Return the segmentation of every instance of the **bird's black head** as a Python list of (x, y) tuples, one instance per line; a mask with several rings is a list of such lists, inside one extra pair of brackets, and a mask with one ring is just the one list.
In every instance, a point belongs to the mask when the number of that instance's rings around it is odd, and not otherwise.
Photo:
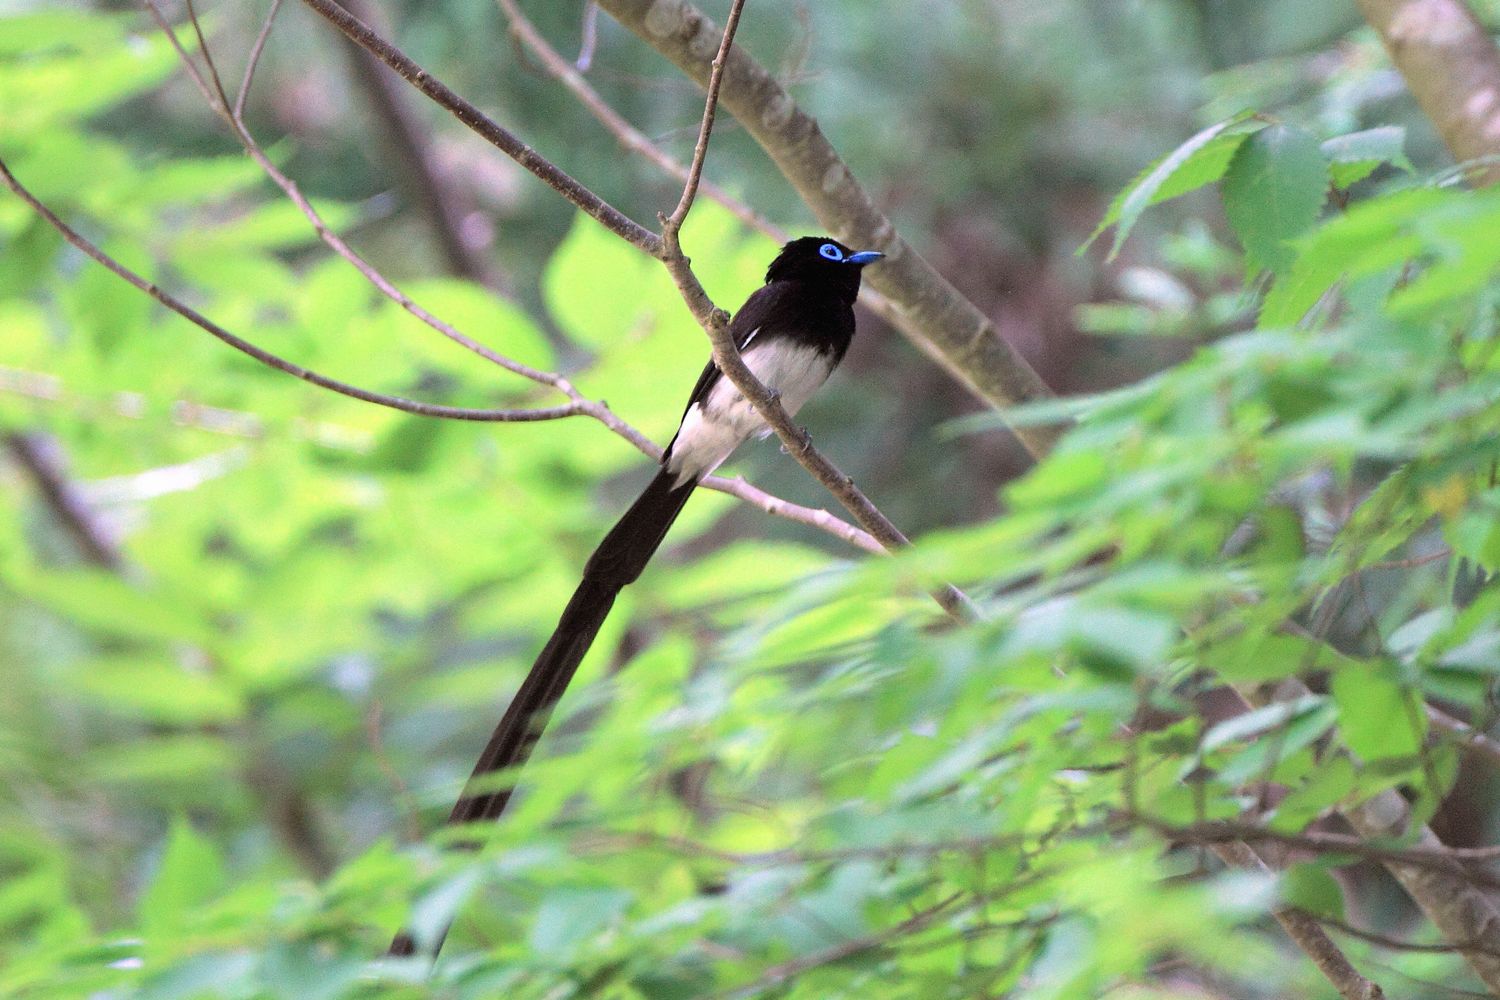
[(779, 254), (769, 265), (766, 275), (766, 282), (785, 281), (801, 281), (829, 285), (842, 292), (851, 302), (858, 293), (862, 268), (882, 258), (884, 254), (874, 251), (854, 251), (830, 237), (811, 236), (795, 239), (785, 244)]

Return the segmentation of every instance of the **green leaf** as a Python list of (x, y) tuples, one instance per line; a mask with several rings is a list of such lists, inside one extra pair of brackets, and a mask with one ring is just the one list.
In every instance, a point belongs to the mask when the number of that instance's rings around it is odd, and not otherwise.
[(9, 581), (24, 595), (83, 625), (114, 634), (192, 642), (208, 646), (213, 644), (214, 635), (198, 616), (189, 595), (171, 592), (164, 587), (148, 589), (135, 586), (114, 575), (94, 570), (36, 571), (12, 574)]
[(34, 59), (40, 54), (54, 50), (88, 52), (118, 44), (127, 29), (135, 19), (127, 14), (108, 14), (70, 10), (54, 10), (0, 16), (0, 57), (27, 56)]
[(531, 949), (539, 955), (553, 959), (564, 958), (569, 951), (603, 931), (623, 914), (630, 902), (630, 894), (607, 887), (559, 887), (549, 892), (538, 909), (530, 940)]
[(1344, 902), (1342, 890), (1323, 865), (1316, 863), (1296, 864), (1281, 875), (1281, 888), (1285, 903), (1314, 915), (1342, 919), (1344, 915)]
[(1426, 734), (1426, 717), (1414, 692), (1398, 684), (1377, 664), (1349, 664), (1335, 672), (1331, 680), (1331, 692), (1338, 706), (1340, 731), (1346, 744), (1367, 763), (1392, 758), (1409, 758), (1418, 754)]
[(1249, 629), (1237, 635), (1216, 642), (1206, 656), (1206, 665), (1220, 674), (1228, 682), (1258, 682), (1292, 676), (1323, 667), (1340, 658), (1338, 653), (1329, 646), (1312, 638), (1254, 629)]
[(226, 722), (238, 717), (243, 709), (242, 700), (235, 688), (222, 677), (205, 671), (199, 672), (155, 658), (140, 656), (95, 659), (78, 679), (83, 694), (114, 714), (164, 723), (183, 724)]
[(1117, 254), (1129, 232), (1146, 208), (1189, 192), (1217, 180), (1223, 175), (1236, 151), (1249, 135), (1264, 127), (1264, 123), (1252, 118), (1248, 111), (1205, 128), (1147, 168), (1117, 195), (1097, 227), (1079, 250), (1084, 250), (1109, 227), (1118, 224), (1109, 256), (1111, 260)]
[(0, 94), (7, 95), (0, 103), (0, 133), (12, 138), (57, 128), (69, 119), (87, 116), (158, 85), (179, 63), (168, 41), (158, 31), (123, 44), (85, 53), (74, 52), (52, 57), (0, 61)]
[(220, 794), (212, 790), (232, 780), (236, 762), (234, 755), (222, 738), (206, 735), (157, 736), (112, 748), (109, 753), (95, 755), (87, 772), (91, 779), (107, 785), (171, 785), (183, 787), (217, 802)]
[(1381, 126), (1329, 139), (1321, 144), (1321, 149), (1329, 164), (1329, 179), (1335, 187), (1346, 188), (1368, 176), (1383, 163), (1388, 163), (1410, 173), (1414, 170), (1404, 151), (1405, 129), (1399, 126)]
[(216, 899), (224, 883), (223, 863), (213, 842), (197, 833), (189, 822), (179, 817), (172, 825), (156, 877), (141, 899), (139, 913), (143, 923), (159, 932), (184, 926), (189, 922), (193, 908)]
[(1234, 717), (1214, 725), (1204, 736), (1201, 745), (1201, 752), (1207, 754), (1231, 742), (1258, 736), (1287, 725), (1294, 720), (1315, 712), (1326, 702), (1320, 695), (1306, 695), (1286, 702), (1277, 702)]
[(1224, 177), (1223, 192), (1226, 215), (1238, 235), (1253, 269), (1265, 268), (1281, 274), (1289, 268), (1297, 254), (1288, 242), (1312, 228), (1327, 197), (1327, 164), (1317, 142), (1308, 132), (1288, 126), (1274, 125), (1258, 132), (1237, 149)]
[(1420, 187), (1362, 203), (1301, 239), (1292, 269), (1279, 275), (1263, 304), (1258, 322), (1265, 327), (1294, 326), (1338, 280), (1344, 277), (1358, 277), (1399, 265), (1420, 252), (1422, 242), (1405, 230), (1417, 219), (1439, 208), (1454, 196), (1448, 193)]

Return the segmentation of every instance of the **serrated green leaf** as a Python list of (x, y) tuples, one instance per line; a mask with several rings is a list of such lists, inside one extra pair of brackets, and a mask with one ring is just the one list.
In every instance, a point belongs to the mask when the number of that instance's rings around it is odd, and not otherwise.
[(1220, 179), (1241, 143), (1264, 124), (1245, 112), (1205, 128), (1143, 171), (1117, 195), (1095, 230), (1080, 248), (1080, 253), (1112, 225), (1118, 225), (1109, 256), (1115, 257), (1134, 225), (1146, 208), (1189, 192)]
[(185, 819), (177, 818), (171, 827), (161, 862), (152, 884), (142, 896), (139, 911), (142, 922), (148, 927), (160, 931), (167, 931), (184, 925), (190, 918), (194, 907), (214, 899), (220, 891), (224, 881), (222, 860), (213, 842), (201, 835)]
[(1288, 270), (1297, 254), (1289, 242), (1312, 228), (1327, 197), (1327, 164), (1316, 140), (1306, 131), (1278, 124), (1251, 135), (1237, 150), (1224, 176), (1223, 193), (1226, 214), (1243, 246), (1253, 269), (1265, 268), (1280, 274)]
[(1345, 743), (1366, 762), (1394, 758), (1409, 758), (1418, 754), (1426, 733), (1426, 717), (1414, 692), (1400, 685), (1378, 664), (1344, 665), (1331, 676), (1331, 692), (1339, 708), (1339, 728)]
[(1263, 304), (1259, 319), (1260, 325), (1273, 328), (1296, 325), (1327, 291), (1342, 278), (1366, 275), (1401, 264), (1421, 251), (1421, 240), (1404, 230), (1416, 219), (1446, 202), (1452, 195), (1432, 189), (1411, 189), (1353, 206), (1348, 212), (1331, 220), (1300, 240), (1294, 263), (1288, 272), (1278, 275)]
[(1322, 143), (1321, 149), (1329, 164), (1329, 179), (1335, 187), (1346, 188), (1366, 177), (1382, 164), (1389, 163), (1409, 173), (1414, 169), (1404, 153), (1405, 128), (1398, 126), (1381, 126), (1329, 139)]

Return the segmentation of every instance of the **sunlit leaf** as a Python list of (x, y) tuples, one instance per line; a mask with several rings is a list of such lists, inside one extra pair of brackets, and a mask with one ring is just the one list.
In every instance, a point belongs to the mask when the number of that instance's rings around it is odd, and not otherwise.
[(1296, 255), (1288, 243), (1312, 227), (1325, 200), (1327, 187), (1326, 160), (1315, 139), (1303, 130), (1275, 124), (1251, 135), (1239, 146), (1224, 175), (1223, 192), (1225, 211), (1254, 267), (1264, 267), (1278, 273), (1287, 271)]

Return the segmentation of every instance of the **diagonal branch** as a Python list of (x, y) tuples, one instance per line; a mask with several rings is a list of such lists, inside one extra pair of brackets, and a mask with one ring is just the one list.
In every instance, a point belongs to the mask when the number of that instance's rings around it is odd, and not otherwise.
[[(731, 53), (723, 74), (722, 103), (757, 141), (819, 220), (844, 241), (885, 251), (888, 256), (869, 282), (893, 302), (895, 324), (910, 340), (989, 403), (1002, 407), (1051, 397), (1050, 390), (1011, 345), (1001, 338), (991, 322), (899, 236), (890, 220), (878, 211), (819, 127), (766, 68), (740, 48)], [(720, 33), (712, 22), (687, 0), (599, 0), (599, 5), (701, 85), (707, 85), (713, 68), (709, 56)], [(1038, 457), (1050, 450), (1064, 428), (1052, 426), (1013, 429), (1031, 454)]]
[(584, 411), (575, 403), (548, 408), (526, 409), (474, 409), (434, 404), (368, 390), (315, 372), (263, 349), (234, 334), (119, 262), (71, 228), (18, 181), (0, 158), (0, 181), (76, 248), (127, 282), (222, 342), (266, 365), (324, 389), (377, 405), (425, 416), (480, 422), (530, 422), (582, 415)]
[(248, 98), (257, 68), (283, 0), (273, 0), (270, 6), (248, 56), (241, 84), (237, 93), (231, 115), (234, 120), (243, 120), (244, 105)]
[(1500, 183), (1500, 167), (1494, 160), (1500, 153), (1500, 52), (1469, 6), (1461, 0), (1358, 0), (1358, 5), (1368, 23), (1376, 30), (1414, 97), (1457, 161), (1481, 161), (1470, 177), (1477, 185)]
[[(1410, 859), (1383, 858), (1380, 862), (1451, 944), (1462, 945), (1464, 958), (1476, 975), (1490, 988), (1500, 993), (1500, 910), (1476, 883), (1476, 879), (1455, 860), (1430, 864), (1428, 858), (1446, 848), (1428, 826), (1414, 823), (1410, 806), (1399, 792), (1391, 788), (1341, 812), (1362, 839), (1379, 842), (1414, 837), (1416, 850)], [(1307, 688), (1299, 681), (1286, 685), (1287, 694), (1307, 694)], [(1248, 709), (1253, 700), (1241, 697), (1242, 704)]]
[[(346, 37), (344, 46), (350, 67), (384, 136), (383, 150), (395, 168), (398, 183), (426, 223), (449, 273), (495, 288), (499, 285), (493, 270), (480, 252), (463, 237), (463, 220), (468, 211), (461, 192), (434, 164), (422, 126), (407, 100), (407, 92), (399, 80), (387, 73), (378, 59)], [(356, 17), (369, 18), (374, 8), (363, 0), (340, 0)]]
[[(1279, 906), (1272, 909), (1272, 916), (1299, 948), (1305, 953), (1345, 1000), (1385, 1000), (1385, 993), (1381, 987), (1361, 974), (1313, 916), (1298, 907)], [(1226, 865), (1251, 871), (1270, 871), (1269, 867), (1261, 857), (1243, 842), (1233, 841), (1214, 845), (1213, 851)]]
[[(612, 412), (605, 403), (590, 400), (559, 374), (536, 369), (499, 354), (419, 306), (359, 255), (328, 226), (295, 182), (278, 169), (251, 134), (239, 112), (229, 113), (218, 96), (224, 89), (211, 60), (207, 62), (214, 79), (213, 86), (203, 77), (153, 0), (145, 0), (145, 5), (177, 53), (187, 73), (210, 107), (224, 118), (249, 155), (300, 210), (326, 245), (352, 265), (382, 294), (429, 327), (481, 357), (512, 372), (566, 394), (578, 414), (591, 417), (657, 462), (663, 451), (645, 435)], [(866, 552), (879, 553), (885, 551), (871, 535), (822, 509), (802, 506), (767, 493), (738, 477), (711, 476), (703, 481), (703, 486), (735, 497), (770, 514), (816, 528)], [(271, 21), (269, 14), (250, 57), (252, 65), (268, 34)], [(253, 70), (248, 68), (235, 107), (241, 109)]]
[(30, 476), (49, 510), (73, 539), (83, 557), (94, 566), (117, 573), (123, 572), (124, 564), (116, 539), (69, 477), (65, 458), (57, 441), (46, 434), (17, 431), (4, 435), (4, 441), (15, 460)]
[[(770, 426), (795, 460), (824, 485), (869, 534), (888, 551), (910, 547), (910, 540), (835, 465), (815, 449), (807, 432), (793, 422), (776, 396), (762, 384), (744, 362), (730, 333), (728, 313), (716, 308), (694, 273), (680, 245), (680, 230), (695, 199), (713, 127), (719, 93), (733, 43), (733, 38), (745, 0), (734, 0), (713, 64), (703, 116), (692, 162), (680, 200), (671, 215), (662, 217), (663, 262), (692, 314), (709, 336), (715, 364)], [(950, 585), (942, 585), (932, 596), (953, 617), (962, 620), (976, 616), (976, 610), (965, 594)]]
[[(623, 148), (648, 160), (664, 172), (684, 182), (688, 179), (688, 167), (667, 153), (632, 125), (593, 88), (577, 67), (558, 52), (523, 13), (515, 0), (496, 0), (510, 22), (512, 33), (540, 62), (543, 69), (571, 92), (581, 105), (613, 135)], [(701, 180), (700, 191), (725, 208), (747, 225), (765, 234), (779, 243), (787, 240), (789, 234), (762, 217), (751, 208), (708, 180)], [(599, 8), (590, 7), (596, 16)]]
[(718, 49), (712, 63), (702, 119), (687, 177), (678, 203), (669, 217), (664, 220), (664, 233), (678, 234), (696, 198), (717, 111), (725, 70), (745, 0), (733, 0)]
[(659, 257), (662, 251), (661, 238), (631, 219), (552, 163), (429, 73), (333, 0), (303, 0), (304, 3), (450, 113), (465, 125), (551, 187), (586, 214), (653, 257)]

